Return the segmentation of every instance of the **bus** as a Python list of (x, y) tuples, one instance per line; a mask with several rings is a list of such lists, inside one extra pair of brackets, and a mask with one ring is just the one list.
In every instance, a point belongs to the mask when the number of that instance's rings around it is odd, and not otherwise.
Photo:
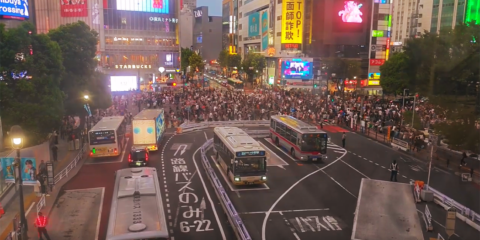
[(238, 127), (214, 127), (214, 146), (215, 160), (226, 174), (228, 179), (235, 185), (249, 185), (262, 184), (266, 182), (267, 178), (266, 174), (267, 170), (267, 158), (265, 149), (255, 140)]
[(103, 117), (89, 132), (88, 136), (90, 151), (89, 156), (95, 158), (100, 157), (119, 156), (120, 154), (126, 146), (127, 142), (125, 137), (126, 129), (126, 122), (124, 116), (114, 116), (110, 117)]
[(306, 161), (315, 161), (322, 160), (322, 158), (326, 157), (328, 140), (328, 136), (326, 132), (318, 129), (316, 127), (299, 120), (291, 116), (285, 115), (276, 115), (271, 116), (270, 131), (270, 136), (273, 142), (276, 146), (285, 150), (295, 159)]
[(237, 79), (229, 78), (228, 79), (228, 85), (229, 85), (231, 90), (236, 91), (244, 91), (244, 85), (243, 81)]
[(167, 240), (169, 237), (161, 192), (156, 168), (150, 167), (141, 167), (139, 168), (133, 168), (121, 169), (115, 172), (115, 183), (110, 212), (106, 240), (112, 240), (150, 239), (156, 239)]

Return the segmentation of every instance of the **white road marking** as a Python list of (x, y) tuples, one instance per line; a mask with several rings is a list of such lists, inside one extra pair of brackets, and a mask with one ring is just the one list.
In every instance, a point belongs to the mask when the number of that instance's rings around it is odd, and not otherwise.
[[(305, 209), (291, 210), (273, 211), (270, 212), (274, 213), (279, 213), (279, 214), (295, 212), (301, 212), (318, 211), (326, 211), (330, 210), (329, 208), (326, 208), (322, 209)], [(244, 215), (261, 214), (265, 214), (268, 212), (266, 211), (257, 211), (253, 212), (248, 212), (238, 213)]]
[(364, 157), (363, 159), (365, 160), (369, 160), (368, 159)]
[(354, 197), (355, 198), (356, 198), (358, 197), (349, 191), (342, 185), (332, 177), (326, 173), (326, 172), (322, 170), (322, 172), (330, 178), (331, 178), (332, 182), (333, 181), (348, 193)]
[(373, 161), (369, 160), (370, 163), (373, 163)]
[[(226, 238), (222, 225), (220, 221), (216, 210), (209, 192), (207, 188), (204, 180), (202, 175), (200, 173), (198, 174), (201, 181), (206, 194), (209, 201), (216, 220), (220, 230), (223, 240), (226, 240)], [(200, 170), (196, 161), (195, 157), (198, 152), (201, 149), (199, 148), (194, 152), (193, 157), (193, 161), (197, 171), (201, 171)]]
[(402, 175), (403, 178), (408, 178), (404, 175)]
[(207, 142), (208, 140), (208, 138), (206, 132), (204, 130), (204, 135)]
[(271, 213), (276, 206), (294, 187), (307, 178), (330, 166), (343, 158), (347, 153), (346, 151), (344, 154), (332, 162), (321, 168), (308, 174), (302, 178), (300, 179), (292, 185), (275, 201), (267, 212), (264, 218), (262, 225), (262, 240), (266, 240), (266, 227), (267, 221)]
[[(281, 158), (274, 152), (272, 151), (266, 146), (261, 142), (259, 142), (261, 141), (257, 142), (265, 148), (269, 150), (268, 151), (272, 154), (279, 160), (283, 162), (285, 164), (280, 164), (283, 165), (289, 165), (288, 163)], [(270, 165), (273, 166), (279, 166), (277, 165)], [(267, 165), (268, 167), (268, 162)]]
[(267, 138), (264, 138), (269, 144), (279, 150), (291, 159), (292, 161), (297, 162), (299, 161), (295, 159), (288, 154), (287, 153), (286, 154), (284, 150), (276, 146), (272, 143), (271, 139)]
[(384, 166), (380, 166), (385, 169), (387, 167)]
[(100, 205), (99, 207), (100, 209), (98, 213), (98, 216), (96, 229), (95, 240), (98, 240), (99, 232), (100, 228), (100, 224), (101, 218), (103, 207), (104, 195), (105, 189), (103, 186), (102, 191)]
[(370, 179), (370, 178), (361, 172), (360, 171), (349, 164), (342, 160), (340, 160), (340, 161), (348, 166), (354, 170), (359, 173), (363, 176), (368, 179)]
[(344, 153), (341, 151), (335, 151), (333, 152), (340, 153)]
[(376, 163), (374, 164), (378, 166), (380, 164)]
[(301, 240), (295, 231), (293, 234), (296, 238), (296, 240)]

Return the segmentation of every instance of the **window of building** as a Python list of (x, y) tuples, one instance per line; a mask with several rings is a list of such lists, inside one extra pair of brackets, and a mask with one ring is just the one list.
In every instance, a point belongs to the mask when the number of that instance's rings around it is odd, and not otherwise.
[(239, 14), (239, 18), (242, 18), (243, 17), (243, 13), (241, 11)]
[(277, 32), (276, 36), (279, 37), (281, 37), (281, 32)]
[(280, 21), (281, 20), (281, 16), (277, 16), (277, 21)]
[(239, 24), (238, 27), (239, 30), (242, 30), (242, 24)]
[(277, 3), (280, 4), (282, 3), (282, 0), (278, 0)]
[(213, 22), (213, 17), (209, 16), (208, 18), (208, 22)]

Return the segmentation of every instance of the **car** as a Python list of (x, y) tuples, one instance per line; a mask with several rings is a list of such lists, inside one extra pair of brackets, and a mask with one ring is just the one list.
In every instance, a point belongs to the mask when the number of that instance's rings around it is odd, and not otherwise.
[(133, 146), (129, 153), (128, 158), (128, 163), (130, 167), (142, 167), (148, 165), (149, 159), (149, 152), (147, 148), (135, 148)]

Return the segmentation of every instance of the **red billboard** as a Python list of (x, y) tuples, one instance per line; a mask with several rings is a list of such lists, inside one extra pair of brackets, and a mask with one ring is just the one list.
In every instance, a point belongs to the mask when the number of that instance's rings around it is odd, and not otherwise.
[(60, 0), (61, 6), (61, 17), (88, 17), (87, 1), (88, 0)]
[(384, 64), (385, 63), (385, 59), (370, 59), (370, 66), (380, 66)]

